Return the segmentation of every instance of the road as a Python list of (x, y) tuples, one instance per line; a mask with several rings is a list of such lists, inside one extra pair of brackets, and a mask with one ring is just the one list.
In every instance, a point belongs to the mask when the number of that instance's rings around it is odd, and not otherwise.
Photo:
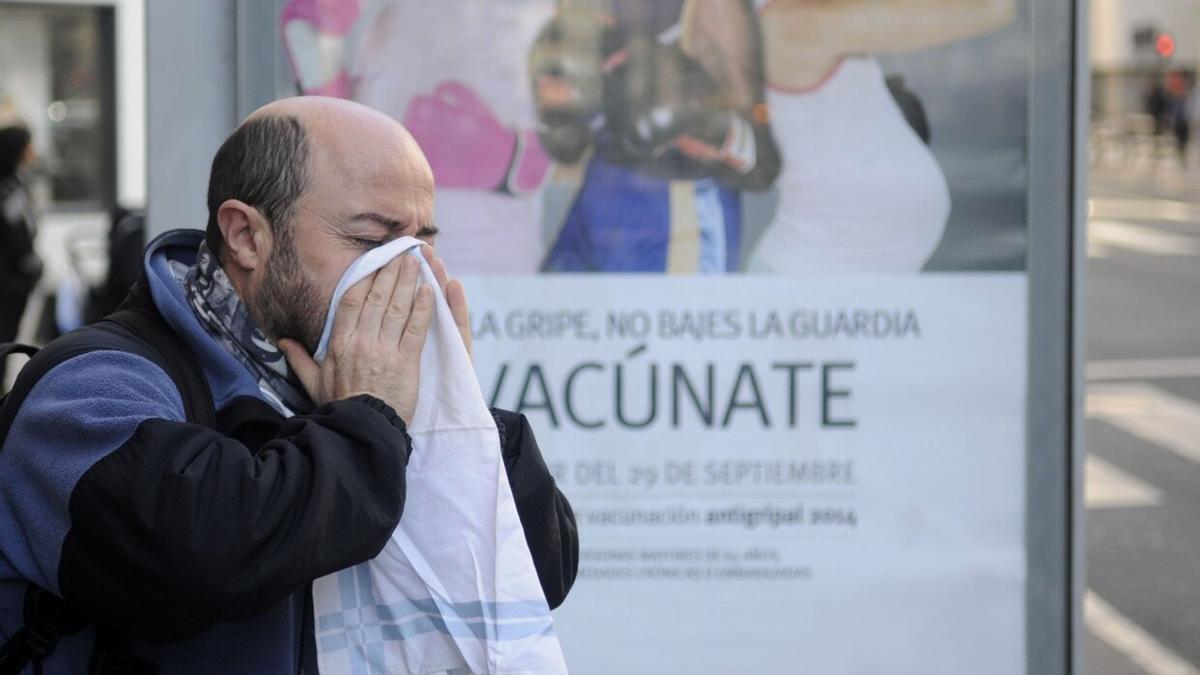
[(1088, 629), (1085, 658), (1088, 675), (1200, 675), (1200, 172), (1160, 166), (1156, 175), (1142, 170), (1093, 170), (1089, 209), (1088, 282), (1087, 507), (1087, 581), (1089, 589), (1085, 618)]

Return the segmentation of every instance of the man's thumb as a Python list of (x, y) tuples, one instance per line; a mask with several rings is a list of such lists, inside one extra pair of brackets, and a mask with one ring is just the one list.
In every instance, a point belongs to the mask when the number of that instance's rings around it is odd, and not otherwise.
[(278, 340), (278, 346), (293, 370), (311, 398), (316, 402), (320, 368), (304, 347), (297, 341), (287, 338)]

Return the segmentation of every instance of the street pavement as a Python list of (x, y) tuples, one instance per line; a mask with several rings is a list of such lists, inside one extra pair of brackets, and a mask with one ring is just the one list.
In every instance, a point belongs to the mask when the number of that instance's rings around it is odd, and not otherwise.
[(1156, 166), (1092, 168), (1089, 208), (1087, 303), (1088, 392), (1086, 434), (1087, 580), (1085, 664), (1088, 675), (1200, 675), (1200, 169), (1185, 170), (1163, 162)]

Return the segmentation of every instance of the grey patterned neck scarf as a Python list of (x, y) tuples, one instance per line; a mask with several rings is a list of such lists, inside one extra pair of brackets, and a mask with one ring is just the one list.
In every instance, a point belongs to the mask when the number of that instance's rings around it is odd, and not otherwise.
[(294, 413), (304, 413), (312, 410), (314, 406), (303, 388), (292, 374), (281, 351), (259, 330), (216, 257), (209, 250), (206, 242), (200, 245), (195, 265), (188, 269), (183, 281), (187, 298), (206, 331), (243, 364), (256, 378), (260, 389), (277, 399)]

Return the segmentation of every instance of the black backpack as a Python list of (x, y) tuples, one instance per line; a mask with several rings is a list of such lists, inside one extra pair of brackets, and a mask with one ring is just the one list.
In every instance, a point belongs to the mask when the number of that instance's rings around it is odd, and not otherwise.
[[(21, 403), (39, 380), (56, 366), (76, 356), (100, 350), (129, 352), (143, 357), (162, 368), (172, 379), (181, 396), (188, 422), (215, 428), (216, 421), (211, 392), (202, 372), (175, 332), (160, 315), (152, 300), (147, 284), (144, 279), (132, 287), (127, 298), (114, 313), (56, 339), (40, 350), (28, 345), (9, 343), (0, 344), (0, 360), (11, 354), (24, 354), (31, 357), (18, 376), (12, 391), (0, 396), (0, 451)], [(94, 622), (81, 611), (45, 589), (29, 584), (26, 591), (23, 610), (24, 625), (0, 647), (0, 675), (16, 675), (32, 663), (34, 675), (42, 675), (42, 661), (54, 651), (60, 638), (78, 633)], [(125, 638), (96, 624), (96, 643), (88, 670), (94, 675), (148, 675), (159, 672), (158, 666), (130, 655)]]

